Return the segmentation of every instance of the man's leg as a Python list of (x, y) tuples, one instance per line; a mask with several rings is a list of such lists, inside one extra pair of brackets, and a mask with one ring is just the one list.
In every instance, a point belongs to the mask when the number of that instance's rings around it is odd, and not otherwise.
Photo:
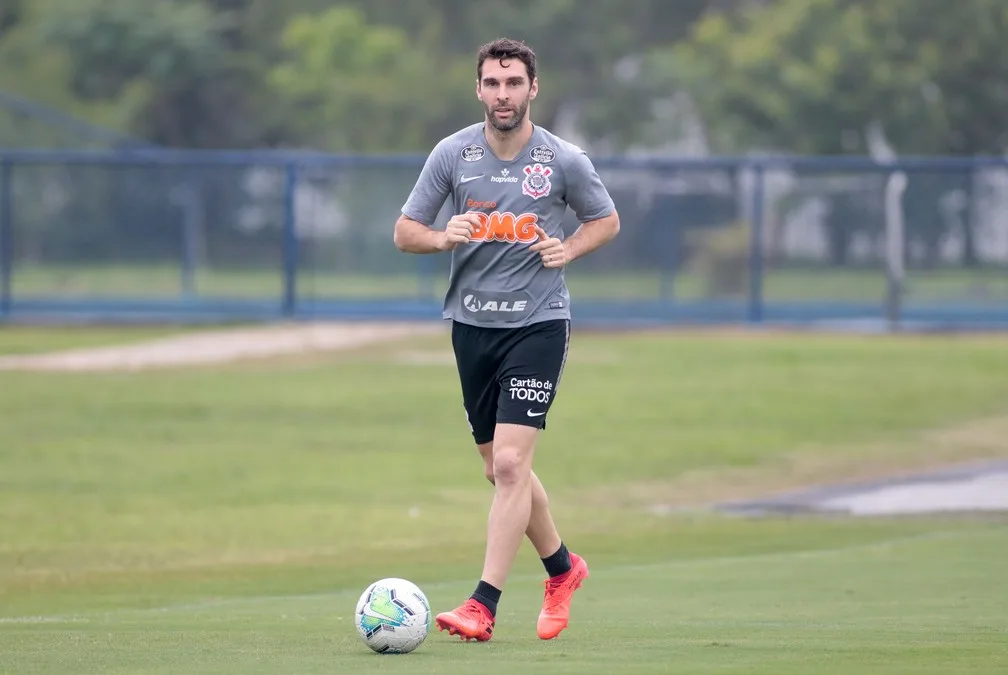
[(488, 522), (487, 544), (483, 574), (471, 598), (456, 610), (439, 614), (435, 619), (439, 628), (470, 639), (489, 640), (492, 633), (498, 601), (524, 535), (531, 537), (550, 576), (536, 630), (542, 639), (551, 639), (566, 627), (573, 593), (588, 575), (587, 567), (580, 557), (567, 551), (559, 537), (550, 515), (545, 491), (531, 469), (536, 439), (554, 399), (566, 358), (569, 335), (569, 321), (551, 321), (531, 326), (505, 337), (498, 345), (505, 355), (497, 374), (498, 397), (494, 432), (474, 430), (474, 437), (484, 457), (487, 477), (495, 484), (495, 493)]
[[(453, 322), (452, 340), (463, 396), (463, 402), (473, 438), (479, 447), (491, 446), (495, 433), (497, 410), (500, 393), (498, 370), (503, 357), (503, 351), (499, 343), (499, 333)], [(487, 585), (481, 582), (473, 596), (456, 609), (438, 614), (434, 619), (438, 629), (468, 640), (486, 641), (491, 638), (495, 622), (496, 603), (500, 595), (500, 590), (487, 589)], [(486, 591), (480, 596), (479, 591)]]
[(498, 591), (502, 591), (524, 535), (530, 526), (532, 511), (532, 462), (538, 428), (513, 424), (498, 424), (495, 433), (493, 457), (493, 467), (495, 491), (488, 522), (485, 560), (481, 581)]
[[(434, 619), (439, 629), (460, 635), (465, 639), (489, 640), (493, 629), (498, 602), (524, 536), (531, 526), (532, 516), (533, 486), (532, 461), (538, 428), (514, 424), (496, 424), (493, 441), (478, 445), (489, 463), (485, 473), (494, 485), (494, 494), (487, 525), (487, 538), (484, 565), (480, 580), (470, 599), (459, 608), (439, 615)], [(553, 529), (552, 521), (547, 509), (548, 529)], [(545, 498), (545, 492), (539, 483), (539, 490)], [(542, 516), (538, 513), (540, 530)]]
[[(533, 469), (531, 473), (532, 488), (531, 503), (531, 513), (529, 523), (525, 533), (541, 559), (546, 559), (558, 552), (562, 542), (549, 509), (549, 499), (544, 487)], [(480, 454), (483, 459), (485, 476), (491, 484), (495, 484), (493, 461), (493, 442), (477, 445)], [(561, 573), (567, 570), (560, 570)]]
[[(556, 531), (545, 490), (536, 490), (534, 486), (542, 487), (530, 468), (538, 430), (546, 427), (546, 416), (555, 401), (567, 357), (570, 334), (570, 321), (547, 321), (528, 328), (508, 352), (501, 370), (500, 384), (501, 390), (497, 416), (497, 430), (509, 427), (535, 428), (528, 456), (529, 501), (540, 505), (530, 506), (526, 532), (532, 537), (548, 575), (542, 608), (537, 623), (537, 634), (542, 639), (553, 639), (568, 625), (572, 596), (589, 574), (587, 565), (581, 557), (568, 551)], [(498, 574), (508, 549), (501, 546), (499, 551), (488, 542), (485, 578)], [(507, 452), (513, 444), (501, 444), (496, 436), (493, 448), (493, 463), (497, 487), (494, 504), (496, 509), (500, 486), (501, 450)], [(493, 516), (487, 539), (494, 538)]]

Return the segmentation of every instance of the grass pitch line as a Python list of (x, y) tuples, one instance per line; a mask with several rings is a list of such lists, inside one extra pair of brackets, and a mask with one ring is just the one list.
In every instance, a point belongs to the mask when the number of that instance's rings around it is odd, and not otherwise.
[[(934, 531), (839, 547), (756, 554), (686, 558), (669, 561), (591, 568), (593, 577), (612, 575), (617, 576), (636, 573), (702, 565), (735, 564), (743, 561), (755, 563), (776, 561), (786, 559), (819, 558), (852, 552), (883, 550), (892, 546), (920, 541), (960, 538), (969, 535), (976, 534), (978, 530), (955, 529)], [(269, 595), (229, 598), (145, 608), (133, 608), (72, 615), (35, 615), (0, 617), (0, 625), (20, 624), (25, 625), (37, 624), (88, 623), (105, 618), (191, 612), (232, 606), (236, 607), (281, 601), (332, 600), (358, 595), (362, 589), (344, 588), (333, 592), (286, 595)], [(421, 588), (441, 590), (473, 583), (471, 579), (424, 581)], [(513, 574), (508, 581), (540, 581), (542, 574)]]
[(21, 370), (65, 372), (128, 371), (220, 364), (245, 360), (358, 348), (418, 335), (442, 334), (446, 328), (438, 323), (377, 323), (323, 323), (271, 325), (260, 327), (195, 332), (191, 334), (161, 338), (132, 344), (67, 350), (45, 354), (0, 357), (0, 370)]

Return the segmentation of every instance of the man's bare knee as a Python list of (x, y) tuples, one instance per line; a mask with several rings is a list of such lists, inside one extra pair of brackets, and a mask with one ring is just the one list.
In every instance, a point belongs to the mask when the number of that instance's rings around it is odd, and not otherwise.
[(529, 482), (532, 471), (532, 462), (538, 430), (533, 427), (504, 423), (497, 425), (492, 453), (495, 484), (498, 489)]
[(496, 486), (508, 486), (517, 485), (530, 479), (531, 473), (531, 467), (524, 454), (519, 448), (506, 447), (495, 450), (493, 460), (493, 475)]

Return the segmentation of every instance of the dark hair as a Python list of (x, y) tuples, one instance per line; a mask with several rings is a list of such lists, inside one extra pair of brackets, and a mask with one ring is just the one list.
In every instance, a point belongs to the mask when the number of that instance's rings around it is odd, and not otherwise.
[(518, 59), (525, 64), (530, 83), (536, 76), (536, 57), (534, 51), (523, 42), (506, 38), (500, 38), (482, 46), (478, 53), (477, 73), (478, 79), (482, 79), (482, 65), (488, 59), (496, 59), (500, 61), (508, 59)]

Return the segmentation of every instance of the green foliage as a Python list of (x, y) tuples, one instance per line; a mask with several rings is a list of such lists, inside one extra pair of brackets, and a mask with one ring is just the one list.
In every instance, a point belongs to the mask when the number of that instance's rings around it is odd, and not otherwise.
[[(0, 86), (118, 130), (132, 132), (156, 143), (173, 146), (221, 147), (257, 145), (269, 137), (271, 116), (283, 111), (282, 105), (266, 106), (257, 46), (242, 50), (233, 34), (243, 31), (244, 24), (231, 13), (216, 14), (196, 0), (173, 2), (162, 0), (140, 4), (124, 0), (81, 0), (70, 4), (54, 0), (32, 2), (29, 16), (0, 39), (0, 52), (10, 50), (25, 68), (4, 68), (15, 61), (0, 58)], [(57, 77), (37, 77), (43, 69), (56, 72)]]
[(280, 37), (288, 57), (270, 72), (270, 82), (278, 93), (296, 105), (304, 127), (318, 145), (337, 151), (376, 152), (392, 147), (417, 150), (429, 143), (428, 126), (445, 111), (446, 76), (404, 30), (394, 27), (369, 24), (361, 12), (349, 7), (334, 7), (319, 15), (302, 15), (292, 18)]
[(213, 77), (225, 53), (218, 34), (221, 27), (216, 16), (200, 3), (159, 0), (137, 3), (130, 0), (91, 0), (91, 2), (76, 2), (60, 12), (49, 15), (42, 23), (43, 39), (60, 43), (73, 55), (74, 73), (72, 84), (74, 93), (87, 100), (115, 97), (124, 86), (135, 80), (144, 78), (164, 89), (183, 87), (194, 79)]
[[(912, 55), (926, 63), (931, 78), (921, 86), (942, 110), (944, 124), (937, 129), (939, 150), (960, 153), (987, 153), (1002, 154), (1008, 145), (1008, 126), (1004, 112), (1008, 107), (1008, 51), (1004, 48), (1008, 37), (1008, 4), (1000, 0), (962, 0), (952, 3), (939, 0), (903, 1), (898, 25), (907, 25), (907, 40), (918, 44)], [(908, 137), (915, 130), (903, 128)], [(907, 138), (906, 144), (911, 144), (913, 139)]]
[(0, 4), (0, 38), (7, 31), (15, 27), (22, 17), (24, 9), (20, 0), (5, 0), (4, 4)]
[[(53, 107), (68, 115), (123, 132), (128, 124), (131, 100), (130, 92), (125, 92), (119, 100), (83, 100), (72, 92), (71, 82), (74, 72), (73, 60), (68, 53), (59, 49), (47, 49), (41, 34), (41, 23), (59, 8), (52, 0), (34, 0), (30, 3), (5, 7), (7, 22), (0, 34), (0, 88)], [(73, 144), (72, 140), (58, 130), (40, 123), (14, 117), (0, 110), (0, 144), (15, 147), (25, 145), (46, 147)]]
[[(897, 149), (910, 153), (970, 152), (1000, 152), (1008, 139), (1004, 124), (996, 123), (968, 133), (973, 115), (989, 119), (1008, 102), (1008, 92), (983, 84), (1008, 78), (1008, 62), (1003, 45), (1008, 10), (999, 0), (968, 0), (954, 4), (939, 0), (888, 0), (882, 3), (853, 0), (778, 0), (770, 4), (753, 5), (734, 14), (712, 13), (697, 24), (688, 42), (654, 53), (649, 66), (668, 80), (685, 86), (697, 97), (715, 148), (727, 151), (752, 145), (806, 153), (867, 153), (866, 129), (879, 122)], [(984, 81), (963, 76), (983, 71)], [(958, 53), (964, 35), (969, 46)]]
[[(773, 0), (634, 0), (516, 0), (495, 4), (450, 0), (148, 0), (20, 0), (0, 3), (0, 88), (43, 101), (73, 114), (165, 145), (203, 147), (299, 145), (338, 151), (423, 151), (448, 132), (481, 117), (473, 92), (476, 47), (503, 34), (527, 40), (539, 53), (541, 88), (533, 113), (538, 123), (570, 132), (570, 123), (600, 152), (632, 147), (660, 148), (685, 135), (704, 136), (713, 150), (734, 152), (756, 148), (807, 153), (868, 153), (866, 128), (877, 123), (902, 153), (999, 153), (1008, 143), (1008, 90), (998, 84), (1008, 80), (1008, 6), (1000, 0)], [(0, 115), (0, 137), (17, 139), (20, 133)]]

